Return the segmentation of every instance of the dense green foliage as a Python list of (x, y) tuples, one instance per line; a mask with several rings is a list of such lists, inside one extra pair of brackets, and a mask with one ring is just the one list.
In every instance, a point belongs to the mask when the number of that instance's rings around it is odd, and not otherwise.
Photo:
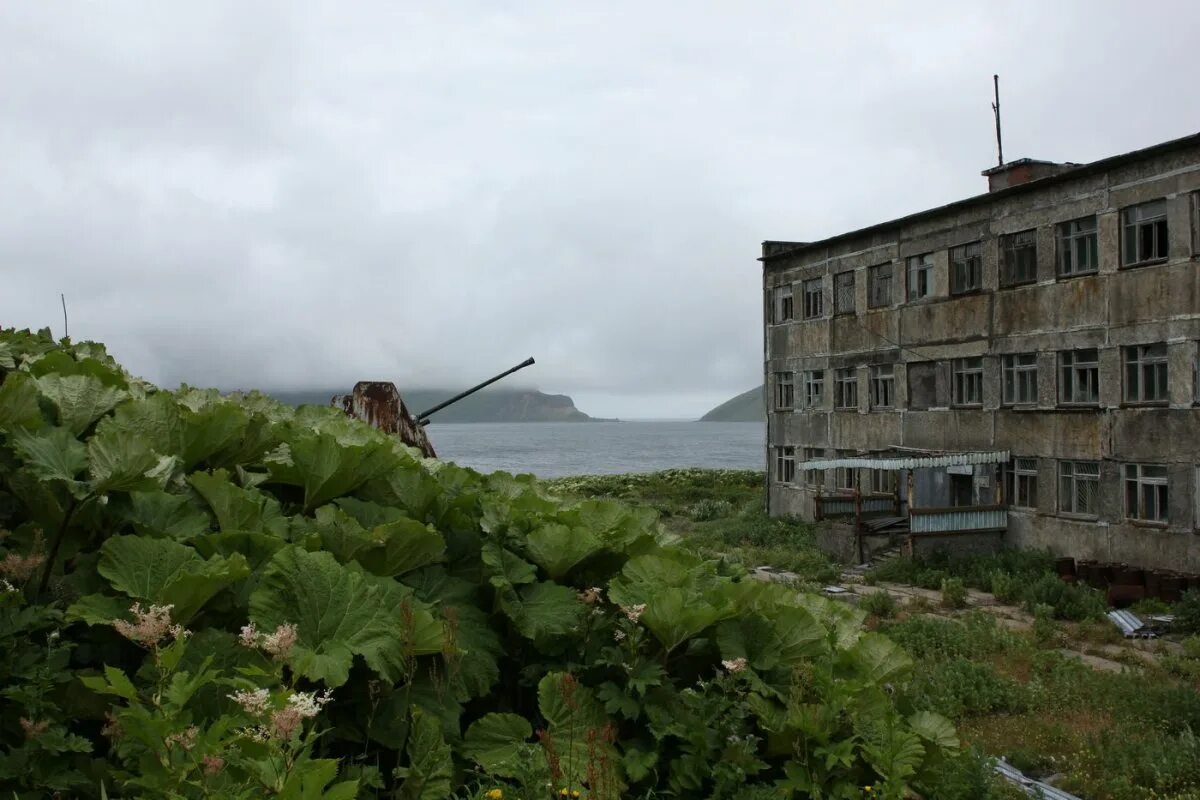
[(488, 475), (420, 458), (396, 441), (327, 407), (290, 409), (258, 394), (223, 398), (213, 391), (161, 391), (129, 376), (96, 344), (55, 343), (46, 334), (0, 331), (0, 655), (0, 789), (22, 800), (58, 792), (69, 796), (346, 798), (585, 797), (861, 797), (901, 798), (909, 789), (935, 783), (958, 749), (953, 726), (909, 699), (912, 660), (885, 636), (864, 631), (862, 611), (747, 578), (743, 571), (674, 546), (652, 512), (606, 499), (562, 500), (529, 476)]

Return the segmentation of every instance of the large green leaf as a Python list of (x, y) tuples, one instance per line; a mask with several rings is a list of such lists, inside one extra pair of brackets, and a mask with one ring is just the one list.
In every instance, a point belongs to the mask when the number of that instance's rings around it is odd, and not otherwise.
[(505, 654), (500, 639), (489, 623), (487, 614), (475, 606), (463, 603), (458, 605), (442, 604), (440, 608), (451, 645), (458, 650), (455, 661), (449, 668), (461, 685), (465, 700), (485, 696), (499, 679), (499, 659)]
[(828, 651), (826, 632), (807, 610), (795, 607), (780, 607), (767, 617), (760, 614), (744, 612), (737, 617), (719, 623), (717, 640), (724, 659), (747, 658), (751, 666), (757, 670), (769, 670), (781, 665), (789, 667)]
[(217, 519), (219, 528), (223, 531), (267, 530), (281, 535), (288, 529), (287, 520), (281, 513), (279, 502), (272, 496), (259, 490), (242, 488), (234, 484), (226, 470), (218, 469), (211, 473), (197, 472), (187, 477), (190, 483), (209, 505)]
[(15, 449), (30, 470), (44, 480), (60, 480), (73, 485), (77, 476), (87, 468), (88, 460), (85, 446), (66, 428), (55, 426), (42, 429), (35, 433), (20, 428), (13, 433), (12, 441)]
[[(364, 441), (351, 443), (352, 437), (339, 438), (332, 434), (319, 432), (294, 426), (285, 440), (288, 447), (289, 461), (273, 461), (269, 463), (274, 480), (300, 486), (304, 489), (304, 507), (307, 512), (334, 499), (351, 493), (361, 485), (397, 467), (399, 458), (389, 442), (375, 439), (363, 431)], [(368, 431), (372, 430), (368, 426), (362, 425)]]
[(836, 649), (843, 650), (854, 645), (863, 633), (863, 623), (866, 617), (866, 612), (859, 608), (843, 602), (834, 601), (818, 595), (804, 593), (795, 598), (795, 602), (809, 611), (815, 619), (829, 630), (830, 639)]
[(154, 604), (174, 606), (172, 616), (176, 622), (185, 623), (218, 591), (248, 576), (250, 571), (246, 561), (240, 554), (204, 559), (190, 547), (168, 539), (155, 539), (138, 536), (116, 536), (105, 541), (97, 569), (115, 589), (133, 598)]
[(552, 637), (568, 635), (579, 631), (587, 607), (578, 599), (576, 592), (569, 587), (551, 582), (540, 582), (520, 588), (520, 603), (512, 613), (516, 627), (523, 636), (536, 641)]
[(299, 639), (291, 662), (301, 675), (337, 687), (347, 680), (354, 655), (361, 655), (371, 669), (390, 681), (400, 680), (411, 657), (441, 652), (444, 631), (427, 606), (415, 598), (411, 589), (393, 580), (369, 575), (356, 566), (341, 565), (330, 553), (311, 553), (293, 545), (278, 551), (267, 566), (261, 582), (250, 598), (250, 618), (263, 630), (273, 630), (286, 622), (296, 625)]
[(137, 533), (149, 536), (162, 536), (179, 540), (187, 540), (210, 531), (212, 521), (204, 508), (198, 505), (191, 495), (173, 494), (159, 490), (130, 492), (130, 506), (125, 516)]
[(651, 597), (640, 620), (669, 651), (713, 625), (733, 615), (735, 608), (719, 596), (705, 595), (687, 589), (675, 588), (663, 588)]
[(572, 568), (601, 549), (603, 545), (597, 537), (585, 528), (580, 527), (572, 528), (559, 524), (547, 524), (539, 527), (528, 534), (526, 541), (526, 551), (531, 559), (547, 573), (554, 581), (562, 580)]
[(547, 733), (554, 744), (564, 782), (569, 786), (580, 786), (590, 775), (607, 768), (609, 774), (600, 777), (609, 785), (621, 786), (620, 757), (612, 743), (612, 736), (615, 732), (593, 692), (568, 673), (552, 672), (543, 677), (538, 684), (539, 711), (546, 722)]
[(41, 427), (45, 421), (39, 406), (39, 393), (34, 380), (25, 373), (15, 372), (5, 376), (0, 386), (0, 430), (9, 430), (19, 428), (36, 429)]
[(77, 436), (86, 430), (94, 422), (130, 396), (124, 389), (106, 385), (99, 379), (91, 375), (64, 375), (52, 373), (36, 379), (38, 390), (57, 408), (59, 423)]
[(481, 558), (485, 568), (485, 575), (489, 577), (489, 582), (498, 588), (507, 587), (534, 582), (536, 578), (536, 568), (531, 564), (507, 549), (493, 542), (487, 542), (481, 548)]
[(877, 686), (896, 679), (907, 672), (912, 666), (912, 660), (904, 650), (887, 637), (872, 631), (862, 635), (851, 648), (840, 653), (842, 662), (869, 685)]
[(942, 715), (927, 711), (919, 711), (909, 716), (907, 720), (911, 728), (917, 735), (940, 748), (953, 751), (959, 748), (960, 742), (952, 722)]
[(402, 800), (443, 800), (451, 795), (451, 778), (455, 775), (450, 746), (445, 742), (437, 719), (414, 706), (411, 711), (411, 724), (409, 740), (406, 749), (409, 764), (396, 770), (396, 775), (405, 778), (399, 789), (398, 796)]
[(617, 605), (628, 606), (649, 603), (661, 589), (668, 588), (686, 589), (695, 594), (702, 594), (717, 584), (717, 577), (711, 565), (691, 554), (681, 550), (663, 550), (656, 553), (639, 556), (629, 560), (618, 577), (613, 580), (609, 588), (609, 596)]
[(402, 516), (390, 522), (381, 523), (367, 530), (355, 519), (335, 506), (323, 506), (316, 511), (317, 527), (322, 545), (342, 562), (356, 561), (373, 574), (384, 576), (396, 576), (431, 564), (441, 559), (445, 550), (445, 540), (432, 527)]
[(463, 754), (477, 763), (486, 773), (499, 777), (519, 777), (525, 769), (525, 746), (533, 733), (531, 725), (524, 717), (509, 713), (490, 713), (471, 724), (466, 731), (462, 747)]
[(149, 490), (162, 487), (174, 471), (174, 457), (167, 455), (160, 455), (150, 449), (146, 442), (132, 435), (111, 431), (104, 431), (92, 436), (88, 442), (88, 450), (93, 492)]

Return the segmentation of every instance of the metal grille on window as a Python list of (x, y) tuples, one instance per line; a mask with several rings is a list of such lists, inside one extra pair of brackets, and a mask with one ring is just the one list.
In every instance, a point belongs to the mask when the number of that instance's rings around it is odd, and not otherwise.
[(1036, 229), (1001, 236), (1001, 258), (1000, 281), (1001, 286), (1008, 286), (1035, 281), (1037, 272), (1037, 240)]
[(1099, 484), (1100, 466), (1098, 462), (1067, 461), (1060, 464), (1059, 508), (1062, 512), (1097, 516), (1099, 507)]
[(868, 273), (868, 306), (872, 308), (888, 306), (892, 303), (892, 277), (893, 273), (891, 263), (870, 267)]
[(853, 313), (855, 309), (855, 273), (851, 271), (835, 274), (835, 313)]
[(1166, 402), (1169, 398), (1167, 345), (1163, 343), (1129, 346), (1125, 348), (1125, 401), (1131, 403)]

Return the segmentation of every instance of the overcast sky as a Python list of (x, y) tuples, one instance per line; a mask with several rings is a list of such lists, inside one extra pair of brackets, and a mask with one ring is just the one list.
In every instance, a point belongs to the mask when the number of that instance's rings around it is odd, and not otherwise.
[(66, 292), (73, 338), (101, 339), (132, 370), (159, 383), (294, 388), (347, 386), (358, 379), (392, 379), (399, 385), (461, 385), (487, 377), (533, 354), (539, 362), (517, 382), (572, 395), (581, 409), (596, 416), (691, 417), (761, 381), (760, 240), (811, 240), (981, 192), (987, 187), (979, 171), (995, 163), (990, 76), (1000, 72), (1006, 155), (1083, 162), (1200, 131), (1196, 51), (1200, 2), (694, 3), (425, 3), (11, 2), (0, 6), (0, 326), (62, 328), (59, 292)]

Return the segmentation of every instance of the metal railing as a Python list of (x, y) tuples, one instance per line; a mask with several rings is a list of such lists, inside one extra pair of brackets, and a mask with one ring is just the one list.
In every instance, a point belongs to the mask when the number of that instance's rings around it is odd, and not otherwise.
[(815, 519), (820, 520), (843, 516), (859, 516), (863, 514), (898, 513), (899, 500), (897, 495), (886, 493), (873, 493), (863, 494), (854, 492), (836, 494), (816, 495), (814, 499), (815, 505)]
[(1008, 508), (1001, 505), (931, 508), (909, 508), (910, 526), (911, 533), (944, 533), (966, 531), (1006, 530), (1007, 526)]

